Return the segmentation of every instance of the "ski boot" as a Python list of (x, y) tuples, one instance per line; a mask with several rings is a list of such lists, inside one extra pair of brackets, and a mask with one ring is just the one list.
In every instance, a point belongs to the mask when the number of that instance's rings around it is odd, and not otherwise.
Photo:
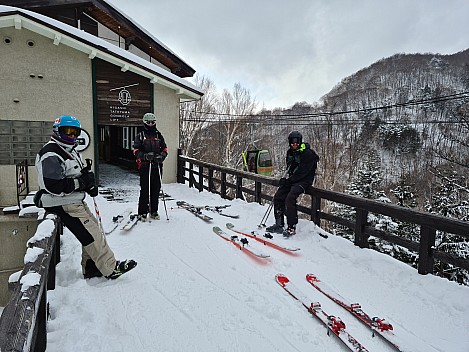
[(145, 214), (139, 214), (138, 217), (138, 221), (145, 222), (147, 221), (147, 213), (143, 213)]
[(284, 228), (283, 215), (282, 218), (276, 218), (276, 223), (266, 228), (266, 232), (272, 233), (276, 233), (281, 234), (284, 232)]
[(116, 261), (116, 266), (114, 270), (110, 275), (106, 276), (107, 279), (111, 279), (112, 280), (116, 279), (125, 273), (131, 270), (137, 266), (137, 262), (133, 260), (126, 260), (124, 261)]
[(152, 213), (151, 213), (150, 217), (152, 218), (150, 219), (159, 220), (160, 218), (160, 217), (158, 213), (159, 212), (154, 212)]
[(283, 231), (283, 236), (284, 238), (288, 238), (296, 234), (296, 229), (295, 225), (289, 225), (288, 228)]
[(85, 279), (88, 279), (96, 277), (102, 277), (103, 275), (96, 266), (95, 262), (93, 260), (89, 259), (87, 259), (85, 266), (83, 275)]

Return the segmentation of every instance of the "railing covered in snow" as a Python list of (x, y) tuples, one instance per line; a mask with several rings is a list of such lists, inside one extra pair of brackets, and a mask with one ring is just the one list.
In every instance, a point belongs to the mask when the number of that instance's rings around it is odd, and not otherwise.
[(11, 283), (13, 293), (0, 318), (0, 352), (7, 352), (20, 351), (27, 352), (42, 352), (46, 350), (47, 338), (46, 325), (48, 313), (47, 302), (47, 290), (55, 289), (55, 268), (60, 259), (60, 236), (63, 230), (61, 221), (53, 215), (48, 215), (46, 219), (41, 221), (35, 234), (28, 242), (28, 250), (25, 258), (31, 259), (25, 265), (16, 282)]

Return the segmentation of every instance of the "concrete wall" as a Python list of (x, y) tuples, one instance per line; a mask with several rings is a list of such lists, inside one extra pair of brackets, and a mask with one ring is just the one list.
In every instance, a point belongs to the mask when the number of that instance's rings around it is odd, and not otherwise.
[(154, 92), (154, 104), (155, 114), (157, 117), (157, 127), (162, 133), (168, 148), (168, 157), (164, 163), (163, 180), (164, 183), (176, 183), (177, 161), (177, 149), (179, 145), (179, 96), (176, 95), (173, 90), (160, 85), (155, 85)]
[[(75, 116), (80, 119), (83, 127), (92, 135), (93, 127), (93, 108), (91, 62), (87, 55), (64, 45), (55, 46), (51, 40), (26, 29), (0, 28), (0, 107), (0, 120), (50, 121), (51, 131), (53, 122), (57, 116), (66, 114)], [(0, 173), (2, 177), (0, 181), (0, 206), (8, 206), (16, 204), (16, 171), (14, 165), (0, 165)], [(37, 182), (34, 168), (29, 168), (30, 184), (31, 190), (37, 190)], [(84, 153), (84, 157), (94, 158), (94, 148), (92, 144)], [(7, 37), (11, 39), (11, 43), (7, 45), (3, 39)], [(16, 98), (20, 102), (13, 102)]]
[(24, 263), (24, 257), (27, 249), (26, 244), (29, 239), (33, 236), (37, 229), (38, 223), (36, 217), (32, 218), (20, 218), (16, 215), (0, 215), (0, 306), (5, 306), (9, 299), (10, 295), (8, 291), (8, 280), (10, 275), (23, 269)]

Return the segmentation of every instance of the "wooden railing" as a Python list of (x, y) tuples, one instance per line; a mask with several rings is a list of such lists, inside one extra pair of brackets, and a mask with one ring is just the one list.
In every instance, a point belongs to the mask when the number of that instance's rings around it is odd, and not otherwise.
[[(321, 226), (322, 219), (347, 227), (354, 231), (354, 244), (362, 248), (369, 248), (369, 236), (374, 236), (406, 248), (419, 254), (418, 273), (423, 274), (433, 273), (434, 264), (435, 260), (469, 270), (469, 259), (464, 258), (435, 249), (436, 230), (456, 235), (469, 239), (469, 223), (462, 221), (428, 213), (412, 210), (407, 208), (336, 192), (310, 187), (306, 193), (310, 198), (310, 207), (298, 205), (298, 211), (307, 215), (316, 225)], [(197, 160), (178, 154), (178, 183), (188, 183), (189, 187), (194, 187), (201, 191), (206, 190), (218, 194), (223, 198), (228, 199), (237, 198), (244, 199), (246, 194), (252, 196), (253, 201), (260, 203), (264, 200), (271, 201), (273, 196), (263, 192), (264, 188), (270, 189), (272, 194), (272, 186), (278, 187), (278, 180), (271, 177), (262, 176)], [(420, 229), (420, 242), (414, 242), (388, 232), (377, 229), (368, 225), (368, 213), (382, 214), (397, 220), (418, 225)], [(356, 213), (354, 222), (323, 211), (321, 208), (322, 200), (328, 201), (353, 207)]]
[[(54, 216), (50, 215), (39, 224), (36, 234), (41, 234), (35, 242), (35, 236), (27, 242), (29, 248), (41, 248), (43, 251), (34, 262), (26, 263), (17, 282), (13, 283), (14, 289), (11, 297), (0, 318), (0, 352), (7, 352), (19, 351), (28, 352), (42, 352), (46, 351), (47, 339), (46, 325), (48, 313), (47, 290), (55, 289), (55, 268), (60, 259), (60, 236), (63, 230), (60, 220)], [(47, 237), (43, 235), (48, 232), (52, 235)]]

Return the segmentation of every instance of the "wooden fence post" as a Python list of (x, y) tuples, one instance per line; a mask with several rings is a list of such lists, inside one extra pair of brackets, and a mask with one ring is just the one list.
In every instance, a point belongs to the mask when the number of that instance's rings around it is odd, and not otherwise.
[(242, 177), (238, 175), (236, 177), (236, 198), (244, 200), (244, 198), (242, 192)]
[(311, 221), (313, 221), (316, 225), (320, 227), (320, 216), (319, 216), (321, 204), (321, 198), (316, 196), (311, 196)]
[(221, 192), (221, 197), (224, 199), (226, 199), (226, 193), (227, 189), (226, 180), (226, 172), (221, 172), (221, 189), (220, 194)]
[(209, 192), (213, 192), (215, 191), (215, 187), (213, 181), (213, 179), (214, 171), (212, 167), (209, 167), (208, 172), (208, 190)]
[(200, 193), (201, 192), (203, 191), (203, 175), (204, 167), (200, 165), (199, 166), (199, 185), (198, 189)]
[(434, 260), (432, 252), (432, 248), (435, 246), (436, 230), (422, 225), (420, 228), (420, 239), (419, 250), (418, 273), (424, 275), (429, 273), (433, 273)]
[(255, 202), (261, 204), (262, 206), (262, 197), (261, 199), (262, 191), (262, 184), (260, 182), (256, 181), (255, 181)]
[(182, 150), (183, 149), (179, 148), (177, 150), (177, 183), (179, 183), (183, 184), (184, 182), (184, 171), (183, 164), (184, 166), (184, 161), (182, 161), (180, 157), (182, 154)]
[(35, 329), (36, 329), (35, 335), (34, 352), (42, 352), (46, 351), (47, 341), (47, 288), (44, 286), (41, 296), (36, 318), (37, 320)]
[(191, 161), (189, 164), (189, 188), (192, 188), (194, 185), (194, 177), (193, 168), (193, 164)]
[(367, 224), (368, 211), (358, 208), (356, 210), (356, 220), (354, 232), (355, 234), (354, 244), (360, 247), (361, 248), (367, 248), (369, 247), (368, 240), (369, 235), (366, 235), (364, 231)]

